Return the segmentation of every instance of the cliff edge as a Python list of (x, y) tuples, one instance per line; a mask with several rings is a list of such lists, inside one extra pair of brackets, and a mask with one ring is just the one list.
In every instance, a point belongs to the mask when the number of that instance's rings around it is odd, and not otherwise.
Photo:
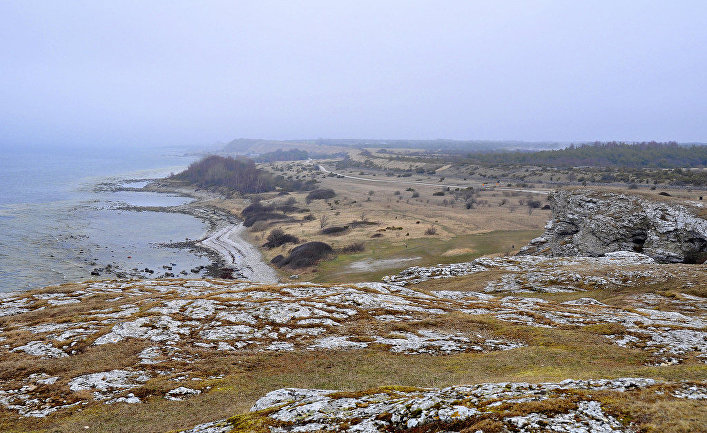
[(591, 190), (559, 190), (552, 193), (549, 198), (552, 209), (552, 219), (547, 223), (545, 233), (520, 250), (520, 255), (571, 256), (602, 256), (607, 253), (619, 251), (633, 251), (642, 253), (661, 263), (703, 263), (707, 258), (707, 220), (699, 216), (694, 208), (685, 205), (653, 200), (641, 196)]

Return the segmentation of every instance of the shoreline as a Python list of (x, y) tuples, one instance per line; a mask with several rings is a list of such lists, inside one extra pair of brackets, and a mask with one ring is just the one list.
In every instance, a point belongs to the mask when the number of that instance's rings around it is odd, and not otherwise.
[[(164, 184), (163, 179), (153, 179), (142, 188), (122, 187), (118, 184), (111, 186), (111, 191), (151, 192), (177, 195), (194, 199), (194, 201), (179, 206), (139, 206), (127, 205), (113, 208), (119, 210), (142, 212), (178, 213), (192, 216), (205, 222), (209, 226), (206, 236), (199, 239), (190, 239), (185, 241), (159, 244), (160, 248), (181, 248), (190, 250), (195, 253), (205, 255), (211, 260), (211, 265), (205, 268), (205, 276), (211, 277), (240, 279), (256, 283), (275, 283), (279, 281), (276, 271), (265, 262), (260, 251), (241, 236), (245, 229), (237, 217), (226, 210), (204, 203), (207, 199), (222, 198), (211, 193), (199, 194), (190, 188)], [(145, 276), (135, 276), (144, 280)], [(176, 276), (167, 274), (167, 277)]]
[(241, 234), (245, 229), (241, 222), (216, 231), (206, 238), (197, 244), (217, 252), (223, 259), (227, 267), (233, 266), (237, 268), (236, 272), (240, 273), (247, 280), (252, 282), (273, 283), (278, 283), (277, 273), (262, 260), (262, 256), (256, 247), (244, 240)]

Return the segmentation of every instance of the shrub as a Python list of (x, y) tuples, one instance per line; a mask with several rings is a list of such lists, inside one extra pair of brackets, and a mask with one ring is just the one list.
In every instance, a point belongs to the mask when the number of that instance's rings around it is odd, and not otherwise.
[(268, 228), (270, 224), (266, 221), (255, 221), (250, 228), (251, 232), (260, 232), (264, 231)]
[(528, 200), (527, 202), (527, 206), (534, 209), (539, 208), (543, 205), (542, 204), (539, 200)]
[(420, 196), (419, 192), (415, 191), (414, 191), (412, 195), (412, 198), (418, 198)]
[(326, 200), (332, 198), (336, 195), (335, 191), (331, 189), (315, 189), (309, 193), (306, 197), (306, 202), (309, 203), (314, 200)]
[(299, 239), (295, 236), (290, 234), (285, 233), (280, 229), (275, 229), (270, 232), (267, 238), (267, 242), (263, 246), (267, 248), (273, 248), (278, 247), (287, 243), (299, 243)]
[(281, 213), (274, 212), (274, 208), (271, 206), (264, 206), (259, 202), (255, 202), (245, 208), (241, 213), (241, 215), (244, 221), (243, 224), (246, 227), (251, 227), (258, 221), (281, 220), (289, 219), (290, 218)]
[(359, 227), (362, 226), (372, 226), (380, 224), (378, 222), (365, 220), (361, 219), (363, 220), (355, 220), (351, 221), (348, 225), (348, 227), (353, 228)]
[(317, 241), (303, 244), (292, 249), (287, 257), (279, 256), (276, 257), (270, 262), (279, 267), (301, 268), (315, 265), (317, 263), (322, 259), (334, 252), (331, 246), (323, 242), (315, 242)]
[(329, 235), (340, 234), (348, 230), (349, 226), (333, 226), (331, 227), (327, 227), (322, 229), (321, 232), (322, 234)]
[(357, 242), (345, 246), (340, 250), (344, 253), (353, 253), (360, 252), (364, 251), (365, 248), (363, 242)]
[(433, 226), (431, 226), (427, 228), (425, 232), (425, 235), (435, 235), (437, 232), (436, 228)]
[(257, 222), (262, 221), (281, 220), (285, 220), (290, 218), (285, 215), (280, 213), (272, 212), (263, 212), (249, 215), (244, 218), (243, 226), (248, 227), (252, 226)]
[(276, 256), (271, 260), (271, 263), (279, 267), (283, 266), (280, 264), (285, 261), (285, 257), (281, 254)]

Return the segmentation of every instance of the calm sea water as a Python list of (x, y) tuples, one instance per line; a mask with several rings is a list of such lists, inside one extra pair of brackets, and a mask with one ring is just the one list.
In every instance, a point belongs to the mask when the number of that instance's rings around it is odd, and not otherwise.
[[(109, 264), (127, 269), (147, 267), (161, 272), (164, 264), (175, 263), (174, 273), (210, 263), (208, 259), (181, 249), (157, 247), (160, 243), (198, 238), (204, 235), (207, 229), (205, 223), (186, 214), (122, 211), (114, 208), (125, 204), (145, 206), (169, 206), (188, 202), (187, 198), (147, 192), (97, 192), (93, 189), (99, 183), (107, 181), (129, 184), (130, 180), (163, 177), (184, 168), (195, 158), (186, 156), (183, 148), (105, 148), (95, 149), (18, 147), (14, 148), (0, 146), (0, 293), (88, 279), (91, 270)], [(129, 185), (139, 187), (145, 183), (137, 182)]]

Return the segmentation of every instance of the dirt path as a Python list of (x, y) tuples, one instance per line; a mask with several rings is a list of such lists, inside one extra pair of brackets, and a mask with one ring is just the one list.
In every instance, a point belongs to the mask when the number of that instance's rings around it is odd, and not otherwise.
[[(411, 181), (380, 179), (373, 179), (347, 175), (331, 171), (327, 169), (322, 165), (318, 164), (319, 170), (325, 173), (332, 173), (337, 176), (355, 180), (364, 181), (384, 183), (402, 184), (409, 185), (420, 185), (437, 187), (466, 188), (475, 185), (468, 184), (464, 185), (452, 184), (447, 184), (438, 182), (434, 183), (430, 183)], [(510, 191), (540, 194), (548, 194), (550, 191), (539, 190), (517, 189), (505, 187), (495, 187), (494, 189), (502, 191)], [(482, 186), (477, 183), (476, 186)]]

